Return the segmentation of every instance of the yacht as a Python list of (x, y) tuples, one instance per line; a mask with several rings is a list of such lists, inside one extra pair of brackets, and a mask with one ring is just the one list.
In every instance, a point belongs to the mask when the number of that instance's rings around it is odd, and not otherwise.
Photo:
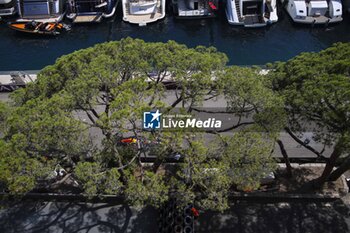
[(16, 6), (16, 0), (0, 0), (0, 17), (5, 16), (10, 16), (16, 14), (17, 11)]
[(122, 0), (123, 18), (124, 21), (134, 24), (138, 24), (140, 26), (145, 26), (146, 24), (154, 22), (165, 17), (165, 14), (166, 4), (165, 0)]
[(227, 18), (229, 23), (233, 25), (242, 25), (245, 27), (262, 27), (267, 25), (278, 21), (277, 8), (276, 0), (227, 0), (226, 8), (226, 12)]
[(18, 11), (20, 18), (16, 20), (19, 22), (35, 20), (37, 22), (59, 22), (63, 19), (64, 13), (64, 3), (63, 5), (64, 0), (18, 0), (17, 4)]
[(342, 21), (342, 5), (341, 0), (281, 0), (292, 20), (297, 23), (308, 24), (323, 24), (334, 23)]
[(190, 18), (195, 17), (199, 18), (206, 17), (213, 17), (215, 16), (218, 9), (218, 0), (172, 0), (173, 11), (177, 17)]
[(108, 18), (114, 15), (117, 6), (118, 0), (67, 0), (67, 12), (66, 17), (73, 21), (73, 23), (79, 23), (100, 22), (104, 18)]

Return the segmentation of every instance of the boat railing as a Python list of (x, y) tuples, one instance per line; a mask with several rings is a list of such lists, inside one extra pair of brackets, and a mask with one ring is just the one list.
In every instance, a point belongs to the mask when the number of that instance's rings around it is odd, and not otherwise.
[(157, 0), (129, 0), (130, 3), (134, 3), (145, 2), (154, 2)]
[(105, 2), (105, 0), (76, 0), (76, 3), (91, 3), (100, 4)]
[(198, 16), (206, 14), (207, 10), (208, 9), (202, 9), (200, 10), (179, 10), (179, 16)]
[(32, 20), (41, 19), (46, 19), (58, 17), (62, 15), (61, 13), (53, 13), (48, 15), (44, 14), (42, 15), (38, 15), (32, 14), (34, 15), (28, 14), (24, 15), (20, 18), (25, 19), (34, 19)]

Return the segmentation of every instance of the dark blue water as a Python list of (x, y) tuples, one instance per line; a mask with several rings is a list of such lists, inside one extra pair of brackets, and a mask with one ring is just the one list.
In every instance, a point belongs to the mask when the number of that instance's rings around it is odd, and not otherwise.
[(279, 22), (267, 28), (255, 29), (248, 29), (232, 26), (227, 23), (223, 10), (218, 18), (201, 20), (179, 20), (168, 15), (164, 20), (142, 27), (131, 25), (122, 21), (120, 6), (115, 18), (98, 24), (91, 25), (75, 25), (70, 32), (66, 32), (54, 38), (46, 38), (18, 33), (7, 28), (5, 23), (0, 23), (0, 70), (27, 70), (40, 69), (49, 64), (53, 63), (59, 57), (79, 49), (86, 48), (97, 43), (113, 40), (118, 40), (124, 37), (142, 38), (146, 41), (163, 41), (174, 40), (192, 47), (197, 45), (214, 46), (229, 56), (230, 64), (243, 65), (259, 65), (275, 61), (284, 61), (304, 51), (318, 51), (327, 47), (336, 42), (350, 42), (350, 17), (346, 16), (342, 23), (325, 27), (312, 28), (308, 26), (294, 25), (286, 13), (282, 10)]

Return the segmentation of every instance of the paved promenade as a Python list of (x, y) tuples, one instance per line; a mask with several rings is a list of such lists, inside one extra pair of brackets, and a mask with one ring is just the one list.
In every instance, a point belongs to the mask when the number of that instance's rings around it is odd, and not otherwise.
[[(137, 210), (126, 205), (95, 204), (52, 202), (22, 202), (0, 211), (0, 232), (9, 233), (87, 233), (157, 233), (158, 212), (151, 208)], [(309, 202), (258, 203), (247, 203), (243, 202), (235, 204), (227, 211), (220, 213), (209, 211), (201, 214), (195, 225), (195, 233), (348, 233), (350, 228), (350, 221), (349, 208), (341, 200), (327, 203)]]

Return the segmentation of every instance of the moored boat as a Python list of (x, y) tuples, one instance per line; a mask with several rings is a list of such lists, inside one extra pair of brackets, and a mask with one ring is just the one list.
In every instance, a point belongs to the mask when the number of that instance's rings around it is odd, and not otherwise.
[(292, 19), (295, 23), (308, 24), (325, 24), (334, 23), (342, 21), (342, 5), (341, 0), (328, 0), (330, 1), (324, 0), (281, 0), (283, 5), (284, 5), (286, 10)]
[(116, 10), (117, 5), (119, 1), (117, 0), (67, 0), (67, 12), (66, 17), (71, 20), (75, 23), (101, 22), (102, 18), (108, 18), (114, 15)]
[(32, 21), (30, 22), (14, 22), (8, 23), (9, 28), (14, 29), (14, 30), (26, 33), (36, 34), (47, 35), (52, 35), (52, 36), (60, 34), (60, 32), (63, 28), (63, 24), (59, 23), (54, 23), (46, 22), (48, 23)]
[(62, 21), (65, 12), (64, 9), (64, 0), (18, 0), (17, 9), (18, 7), (18, 13), (20, 17), (16, 22), (26, 22), (34, 20), (37, 22), (51, 22), (53, 23)]
[(172, 2), (173, 10), (176, 16), (180, 18), (198, 18), (215, 17), (219, 6), (218, 1), (219, 0), (172, 0)]
[(134, 24), (138, 24), (140, 26), (145, 26), (146, 24), (154, 22), (161, 19), (165, 17), (165, 13), (166, 7), (165, 8), (166, 1), (164, 0), (122, 0), (123, 18), (124, 21)]
[(277, 9), (277, 5), (276, 0), (227, 0), (226, 9), (226, 14), (229, 24), (236, 25), (242, 25), (245, 27), (263, 27), (269, 24), (274, 23), (278, 21)]

